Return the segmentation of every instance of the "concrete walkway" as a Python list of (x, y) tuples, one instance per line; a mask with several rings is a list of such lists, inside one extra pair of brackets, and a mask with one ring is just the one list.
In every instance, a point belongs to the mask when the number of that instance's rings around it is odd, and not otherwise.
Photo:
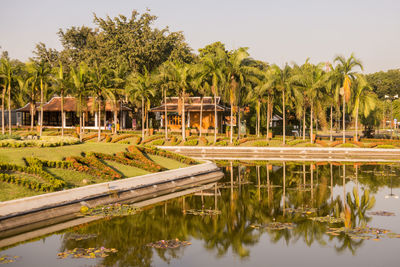
[(222, 177), (222, 173), (218, 167), (212, 162), (207, 162), (205, 163), (184, 168), (177, 169), (156, 173), (113, 181), (99, 184), (95, 184), (67, 190), (18, 199), (2, 202), (0, 202), (0, 227), (3, 219), (23, 213), (32, 212), (40, 210), (47, 209), (57, 206), (66, 205), (69, 203), (74, 203), (99, 196), (107, 195), (124, 191), (133, 190), (148, 187), (153, 187), (156, 191), (157, 186), (163, 184), (171, 182), (172, 183), (182, 179), (192, 178), (192, 180), (196, 180), (194, 176), (215, 172), (219, 172)]
[(400, 149), (350, 148), (336, 148), (314, 147), (223, 147), (201, 146), (160, 146), (160, 148), (178, 153), (195, 158), (201, 159), (222, 160), (259, 160), (282, 161), (345, 161), (368, 162), (400, 162)]

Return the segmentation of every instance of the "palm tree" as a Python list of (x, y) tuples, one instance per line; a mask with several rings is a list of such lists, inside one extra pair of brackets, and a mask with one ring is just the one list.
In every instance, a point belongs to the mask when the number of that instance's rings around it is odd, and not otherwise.
[(338, 69), (338, 67), (334, 68), (330, 64), (329, 66), (330, 70), (327, 74), (326, 91), (327, 91), (329, 106), (330, 104), (330, 141), (334, 140), (332, 136), (333, 132), (333, 106), (335, 106), (335, 110), (338, 110), (337, 105), (339, 98), (339, 93), (341, 85), (341, 75)]
[(2, 134), (6, 133), (5, 132), (5, 112), (4, 108), (5, 96), (7, 90), (8, 98), (8, 113), (9, 117), (8, 121), (9, 127), (9, 133), (11, 136), (11, 84), (14, 78), (15, 67), (11, 65), (13, 64), (6, 58), (2, 58), (0, 64), (0, 77), (1, 77), (3, 81), (2, 102)]
[(72, 81), (75, 88), (75, 95), (77, 95), (79, 100), (79, 103), (77, 108), (77, 112), (79, 116), (79, 124), (80, 130), (79, 137), (81, 142), (82, 140), (82, 113), (83, 99), (87, 92), (89, 83), (88, 66), (84, 63), (82, 61), (77, 68), (72, 68), (71, 70), (70, 77)]
[(39, 62), (34, 61), (29, 64), (31, 71), (36, 78), (34, 79), (39, 83), (40, 91), (40, 124), (39, 133), (40, 137), (42, 135), (43, 123), (43, 112), (44, 96), (45, 84), (47, 84), (49, 78), (51, 73), (51, 69), (49, 64), (47, 62), (43, 61)]
[(93, 67), (94, 68), (90, 68), (88, 73), (90, 81), (89, 85), (92, 92), (94, 94), (93, 99), (97, 99), (98, 105), (98, 118), (97, 116), (98, 124), (98, 142), (102, 141), (101, 140), (101, 112), (102, 100), (109, 90), (110, 86), (110, 74), (107, 69), (103, 66), (99, 66), (97, 62), (96, 62)]
[(291, 86), (291, 82), (290, 79), (292, 70), (290, 66), (286, 64), (283, 69), (279, 68), (277, 65), (273, 65), (272, 68), (274, 72), (273, 77), (271, 81), (276, 89), (282, 92), (282, 110), (283, 126), (282, 124), (283, 130), (283, 145), (285, 145), (286, 127), (286, 118), (285, 113), (286, 115), (285, 105), (286, 107), (285, 101), (287, 97), (287, 96), (284, 94), (288, 92)]
[[(165, 141), (169, 140), (168, 139), (168, 120), (167, 103), (167, 99), (168, 89), (170, 89), (173, 70), (173, 66), (170, 61), (168, 61), (163, 64), (157, 69), (158, 73), (158, 78), (156, 79), (159, 83), (159, 85), (163, 93), (164, 103), (164, 113)], [(201, 134), (201, 129), (200, 132)]]
[(324, 87), (324, 73), (322, 69), (322, 63), (316, 66), (310, 63), (309, 63), (308, 58), (305, 63), (299, 68), (299, 74), (293, 76), (291, 80), (304, 88), (305, 95), (310, 107), (310, 136), (311, 144), (313, 141), (313, 119), (315, 106), (317, 102), (321, 100), (318, 96), (318, 92)]
[(345, 143), (345, 108), (346, 102), (348, 102), (349, 101), (351, 92), (350, 91), (352, 80), (354, 81), (356, 72), (353, 69), (358, 66), (361, 70), (363, 70), (363, 66), (361, 62), (361, 61), (356, 58), (355, 57), (353, 53), (352, 53), (350, 57), (347, 60), (345, 57), (341, 56), (337, 56), (334, 60), (334, 62), (338, 62), (338, 71), (341, 73), (342, 77), (342, 86), (341, 91), (343, 107), (343, 143)]
[(219, 93), (220, 88), (225, 78), (224, 71), (226, 67), (227, 56), (225, 51), (218, 46), (215, 51), (215, 55), (213, 54), (208, 54), (201, 59), (201, 61), (204, 66), (205, 70), (208, 74), (208, 78), (210, 82), (211, 86), (211, 90), (214, 96), (214, 145), (216, 142), (218, 129), (217, 110), (217, 96)]
[(64, 125), (65, 120), (64, 105), (64, 98), (66, 91), (69, 87), (68, 86), (69, 79), (64, 72), (64, 69), (62, 63), (60, 62), (58, 68), (54, 68), (53, 71), (54, 72), (53, 79), (55, 83), (56, 88), (59, 90), (61, 99), (61, 135), (64, 136), (64, 131), (65, 123)]
[(142, 124), (142, 140), (144, 139), (145, 115), (146, 111), (145, 106), (145, 102), (150, 101), (150, 97), (154, 97), (155, 93), (153, 86), (153, 83), (151, 75), (145, 67), (144, 69), (144, 73), (142, 74), (138, 72), (133, 72), (128, 76), (127, 83), (127, 87), (129, 94), (132, 98), (138, 100), (139, 98), (141, 102)]
[(376, 95), (371, 92), (371, 89), (364, 75), (356, 74), (357, 79), (356, 83), (354, 87), (354, 91), (352, 95), (353, 97), (352, 101), (353, 105), (353, 110), (352, 114), (355, 119), (355, 140), (358, 141), (358, 122), (359, 112), (361, 111), (362, 116), (368, 117), (371, 111), (375, 109), (376, 103)]

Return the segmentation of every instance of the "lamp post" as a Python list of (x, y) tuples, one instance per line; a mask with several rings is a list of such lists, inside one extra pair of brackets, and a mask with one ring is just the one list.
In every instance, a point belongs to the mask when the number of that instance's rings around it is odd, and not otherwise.
[(386, 195), (385, 194), (385, 199), (394, 198), (394, 199), (398, 199), (399, 197), (399, 196), (393, 193), (392, 190), (392, 182), (393, 172), (394, 172), (392, 168), (392, 165), (391, 167), (391, 171), (389, 177), (390, 175), (390, 194)]
[(398, 94), (397, 94), (393, 96), (385, 95), (385, 99), (389, 99), (387, 100), (390, 101), (391, 111), (391, 120), (390, 124), (391, 128), (391, 139), (393, 139), (393, 130), (394, 132), (393, 125), (393, 119), (394, 121), (393, 114), (393, 100), (398, 99)]

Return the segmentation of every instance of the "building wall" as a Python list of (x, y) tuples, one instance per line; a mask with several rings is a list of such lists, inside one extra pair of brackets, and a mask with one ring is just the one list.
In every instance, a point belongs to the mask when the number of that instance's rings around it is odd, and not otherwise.
[[(11, 112), (11, 124), (15, 126), (17, 123), (17, 112), (13, 110)], [(8, 125), (9, 115), (7, 110), (6, 109), (4, 113), (5, 119), (4, 118), (5, 125)], [(1, 110), (0, 111), (0, 126), (2, 123), (2, 118), (3, 118)]]
[[(202, 130), (208, 130), (210, 126), (213, 127), (214, 127), (214, 120), (215, 114), (214, 116), (214, 111), (210, 112), (203, 112), (202, 117)], [(190, 127), (199, 129), (200, 127), (200, 112), (191, 112), (190, 115)]]

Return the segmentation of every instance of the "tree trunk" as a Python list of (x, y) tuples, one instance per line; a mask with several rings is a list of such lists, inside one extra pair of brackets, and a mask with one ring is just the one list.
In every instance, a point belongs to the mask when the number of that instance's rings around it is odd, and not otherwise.
[(268, 94), (267, 103), (267, 135), (266, 139), (268, 142), (269, 138), (269, 132), (270, 116), (270, 97)]
[(241, 125), (240, 120), (240, 107), (238, 104), (238, 119), (237, 123), (238, 127), (238, 141), (240, 138)]
[(120, 124), (118, 123), (117, 122), (118, 118), (117, 113), (117, 108), (115, 104), (114, 107), (114, 112), (113, 110), (114, 116), (114, 133), (112, 134), (117, 134), (117, 124)]
[(231, 102), (230, 120), (230, 144), (234, 143), (233, 142), (233, 103)]
[(147, 135), (150, 135), (149, 128), (149, 120), (147, 106), (146, 104), (145, 110), (146, 124), (146, 131)]
[(98, 142), (102, 141), (101, 140), (101, 99), (99, 96), (98, 111), (98, 119), (97, 117), (98, 123), (97, 121), (98, 125)]
[(257, 137), (259, 137), (260, 133), (260, 101), (258, 98), (257, 107)]
[(2, 108), (1, 106), (2, 112), (2, 133), (4, 136), (5, 132), (5, 111), (4, 107), (5, 95), (6, 88), (4, 85), (2, 93)]
[(79, 135), (80, 142), (82, 142), (82, 96), (79, 96), (79, 124), (80, 128)]
[(358, 141), (358, 113), (359, 107), (357, 107), (356, 110), (355, 130), (355, 141)]
[(217, 137), (218, 125), (217, 116), (216, 101), (216, 96), (214, 93), (214, 145), (216, 142)]
[(330, 140), (332, 143), (333, 139), (332, 135), (333, 127), (333, 113), (332, 115), (333, 111), (333, 107), (331, 104), (330, 109)]
[(9, 120), (8, 125), (9, 123), (9, 135), (13, 134), (12, 133), (12, 128), (11, 130), (12, 125), (11, 120), (11, 86), (9, 83), (8, 90), (8, 116)]
[(164, 119), (165, 123), (165, 141), (168, 141), (168, 127), (167, 122), (168, 124), (167, 111), (167, 104), (166, 99), (167, 101), (166, 94), (166, 90), (165, 88), (164, 98), (165, 112), (165, 116), (164, 114), (165, 118), (164, 117), (165, 121)]
[(64, 91), (65, 90), (61, 89), (61, 136), (64, 137), (64, 126), (65, 128), (64, 121), (65, 119), (64, 114), (65, 116), (64, 111)]
[(303, 140), (305, 140), (306, 123), (306, 108), (304, 104), (303, 111), (303, 129), (302, 134), (303, 136)]
[(32, 102), (30, 104), (31, 107), (30, 112), (31, 118), (31, 122), (30, 131), (33, 131), (34, 119), (34, 110), (35, 104), (36, 103)]
[(40, 113), (40, 130), (39, 134), (40, 138), (42, 136), (43, 126), (43, 103), (44, 99), (43, 92), (43, 81), (41, 78), (40, 83), (41, 96)]
[(202, 128), (203, 112), (203, 97), (201, 97), (201, 101), (200, 114), (200, 121), (199, 126), (200, 124), (199, 131), (199, 135), (201, 138), (202, 134)]
[(182, 128), (182, 141), (185, 142), (186, 140), (185, 127), (186, 129), (185, 120), (185, 92), (183, 89), (182, 106), (181, 122)]
[(311, 104), (310, 119), (310, 142), (313, 143), (313, 104)]
[(144, 139), (144, 129), (145, 125), (144, 110), (144, 98), (142, 95), (142, 111), (141, 109), (142, 117), (142, 127), (141, 125), (142, 131), (142, 143)]
[(343, 94), (343, 143), (345, 143), (345, 94)]
[(283, 105), (282, 109), (283, 121), (283, 145), (285, 145), (285, 138), (286, 132), (285, 134), (286, 126), (285, 111), (285, 92), (283, 89), (282, 101)]

